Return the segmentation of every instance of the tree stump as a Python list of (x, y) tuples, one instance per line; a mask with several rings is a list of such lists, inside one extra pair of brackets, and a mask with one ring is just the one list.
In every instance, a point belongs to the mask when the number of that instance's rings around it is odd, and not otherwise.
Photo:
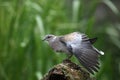
[(69, 60), (64, 60), (63, 62), (59, 64), (54, 66), (47, 74), (46, 72), (46, 76), (45, 74), (42, 80), (96, 80), (91, 78), (90, 79), (90, 74), (83, 69), (84, 68), (78, 67), (80, 66), (74, 63)]

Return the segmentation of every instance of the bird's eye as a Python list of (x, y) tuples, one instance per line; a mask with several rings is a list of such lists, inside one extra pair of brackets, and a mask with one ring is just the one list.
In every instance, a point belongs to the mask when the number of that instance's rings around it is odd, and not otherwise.
[(50, 36), (46, 37), (49, 38), (50, 38)]

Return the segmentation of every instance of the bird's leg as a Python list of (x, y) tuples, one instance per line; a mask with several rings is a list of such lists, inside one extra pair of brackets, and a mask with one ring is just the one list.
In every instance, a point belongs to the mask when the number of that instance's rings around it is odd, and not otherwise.
[(70, 56), (69, 54), (67, 59), (70, 59), (73, 55), (74, 54), (70, 54)]
[(73, 55), (74, 54), (69, 54), (67, 58), (64, 60), (69, 60)]
[(71, 58), (73, 54), (70, 54), (66, 56), (68, 57), (64, 59), (63, 62), (66, 61), (70, 61), (70, 57)]
[(69, 60), (73, 55), (72, 51), (72, 47), (69, 45), (67, 45), (67, 49), (69, 52), (69, 56), (68, 54), (67, 60)]

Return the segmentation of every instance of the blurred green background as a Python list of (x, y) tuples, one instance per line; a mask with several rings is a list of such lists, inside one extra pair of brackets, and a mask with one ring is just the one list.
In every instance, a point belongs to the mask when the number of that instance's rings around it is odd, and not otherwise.
[[(46, 43), (41, 40), (43, 38), (45, 34), (49, 34), (49, 33), (57, 35), (63, 35), (71, 32), (78, 31), (84, 33), (86, 33), (90, 38), (94, 37), (98, 37), (98, 41), (93, 45), (100, 50), (104, 51), (105, 55), (100, 58), (101, 63), (101, 67), (100, 71), (94, 76), (99, 80), (120, 80), (120, 11), (119, 13), (120, 7), (120, 0), (0, 0), (0, 80), (37, 80), (41, 78), (52, 66), (61, 62), (67, 56), (64, 54), (59, 54), (54, 52)], [(79, 64), (75, 58), (73, 56), (72, 60)]]

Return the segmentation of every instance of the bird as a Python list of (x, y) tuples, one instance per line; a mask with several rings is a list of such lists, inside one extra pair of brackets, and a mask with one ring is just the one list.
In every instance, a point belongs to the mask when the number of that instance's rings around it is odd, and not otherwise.
[(43, 40), (43, 41), (47, 41), (49, 45), (55, 52), (59, 52), (66, 53), (68, 55), (67, 59), (69, 59), (74, 55), (85, 69), (90, 73), (93, 74), (96, 72), (98, 72), (99, 68), (100, 70), (99, 64), (100, 66), (99, 60), (99, 56), (104, 55), (104, 52), (101, 51), (94, 47), (93, 44), (96, 42), (97, 38), (98, 37), (92, 38), (88, 38), (88, 36), (86, 34), (78, 32), (74, 32), (64, 35), (58, 36), (51, 34), (46, 35)]

